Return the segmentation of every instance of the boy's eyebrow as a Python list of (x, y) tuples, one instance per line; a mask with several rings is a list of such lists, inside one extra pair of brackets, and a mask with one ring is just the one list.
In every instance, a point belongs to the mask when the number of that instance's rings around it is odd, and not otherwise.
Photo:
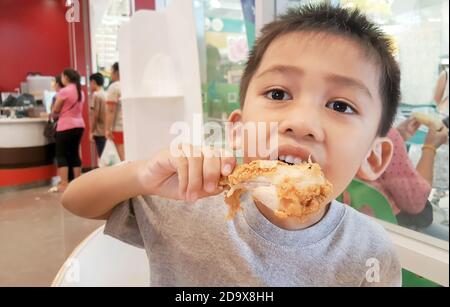
[(305, 72), (301, 69), (295, 66), (283, 65), (277, 65), (270, 67), (257, 75), (256, 78), (259, 78), (267, 74), (272, 73), (287, 73), (291, 72), (299, 75), (303, 75), (304, 73)]
[(365, 93), (368, 97), (372, 99), (373, 98), (369, 90), (364, 84), (364, 83), (356, 79), (340, 75), (333, 74), (326, 77), (327, 81), (338, 85), (343, 86), (353, 87)]
[[(364, 84), (364, 83), (358, 80), (353, 78), (340, 75), (332, 74), (326, 77), (328, 82), (336, 84), (342, 86), (346, 86), (353, 87), (365, 93), (368, 97), (372, 99), (372, 95), (369, 90)], [(287, 73), (291, 72), (299, 75), (303, 75), (304, 71), (296, 66), (282, 65), (275, 65), (265, 70), (258, 74), (255, 78), (260, 78), (267, 74), (272, 73)]]

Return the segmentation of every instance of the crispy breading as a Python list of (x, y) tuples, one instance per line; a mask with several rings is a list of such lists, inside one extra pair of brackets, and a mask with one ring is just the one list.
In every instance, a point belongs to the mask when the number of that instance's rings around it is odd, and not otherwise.
[(249, 163), (240, 165), (236, 167), (232, 174), (227, 177), (222, 177), (219, 184), (228, 188), (228, 192), (225, 197), (225, 201), (230, 207), (228, 218), (232, 219), (240, 209), (240, 196), (247, 191), (246, 187), (244, 183), (251, 181), (270, 183), (270, 187), (265, 186), (254, 188), (250, 190), (253, 199), (259, 201), (273, 210), (276, 216), (281, 218), (296, 217), (303, 221), (307, 219), (310, 215), (315, 213), (325, 206), (332, 192), (332, 185), (324, 176), (319, 165), (311, 162), (307, 162), (297, 165), (290, 165), (281, 161), (267, 161), (257, 160)]

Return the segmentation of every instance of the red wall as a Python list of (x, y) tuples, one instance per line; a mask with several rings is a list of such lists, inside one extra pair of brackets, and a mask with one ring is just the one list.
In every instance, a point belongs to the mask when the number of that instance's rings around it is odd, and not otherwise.
[(10, 91), (20, 86), (20, 82), (25, 80), (27, 73), (31, 71), (39, 72), (45, 75), (55, 75), (59, 73), (66, 67), (70, 66), (70, 56), (68, 32), (68, 25), (65, 19), (66, 10), (63, 0), (0, 0), (0, 91)]
[(155, 8), (155, 0), (135, 0), (135, 9), (136, 11), (144, 9), (150, 10), (154, 10)]

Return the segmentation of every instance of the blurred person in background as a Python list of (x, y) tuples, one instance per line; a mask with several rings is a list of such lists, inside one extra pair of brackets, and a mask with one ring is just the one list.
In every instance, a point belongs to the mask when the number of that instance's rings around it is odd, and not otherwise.
[(56, 151), (57, 173), (60, 179), (60, 183), (50, 191), (54, 192), (61, 192), (65, 190), (69, 181), (69, 169), (72, 169), (74, 179), (81, 175), (81, 161), (79, 151), (81, 140), (85, 126), (82, 114), (83, 107), (85, 100), (84, 94), (81, 90), (80, 75), (76, 70), (69, 68), (64, 70), (61, 76), (61, 80), (64, 87), (57, 94), (55, 102), (52, 108), (52, 114), (59, 114), (56, 132)]
[(120, 158), (123, 162), (125, 156), (124, 151), (124, 142), (123, 127), (122, 110), (121, 93), (120, 80), (120, 76), (119, 63), (116, 62), (112, 65), (111, 70), (111, 80), (112, 82), (108, 88), (106, 96), (106, 105), (105, 130), (105, 135), (107, 139), (112, 140), (115, 144)]
[(95, 73), (90, 76), (91, 99), (92, 103), (90, 109), (91, 122), (90, 141), (95, 143), (98, 156), (99, 158), (101, 156), (106, 142), (105, 133), (105, 118), (106, 100), (106, 96), (105, 92), (103, 88), (104, 82), (104, 76), (100, 73)]

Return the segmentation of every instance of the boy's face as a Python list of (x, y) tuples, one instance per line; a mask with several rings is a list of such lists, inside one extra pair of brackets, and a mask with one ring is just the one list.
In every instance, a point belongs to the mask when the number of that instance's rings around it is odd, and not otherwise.
[[(278, 156), (289, 155), (306, 160), (310, 154), (314, 162), (319, 163), (328, 179), (334, 186), (333, 199), (340, 195), (357, 173), (363, 162), (367, 158), (376, 139), (382, 112), (382, 104), (379, 92), (379, 74), (376, 65), (355, 42), (343, 37), (327, 34), (301, 33), (285, 34), (271, 43), (249, 85), (243, 110), (231, 115), (230, 121), (278, 123)], [(269, 157), (248, 157), (248, 149), (244, 139), (244, 162)], [(269, 144), (269, 128), (264, 135), (257, 135), (259, 142), (263, 139)]]
[(97, 83), (93, 80), (91, 80), (90, 83), (90, 87), (92, 91), (96, 91), (98, 88)]

